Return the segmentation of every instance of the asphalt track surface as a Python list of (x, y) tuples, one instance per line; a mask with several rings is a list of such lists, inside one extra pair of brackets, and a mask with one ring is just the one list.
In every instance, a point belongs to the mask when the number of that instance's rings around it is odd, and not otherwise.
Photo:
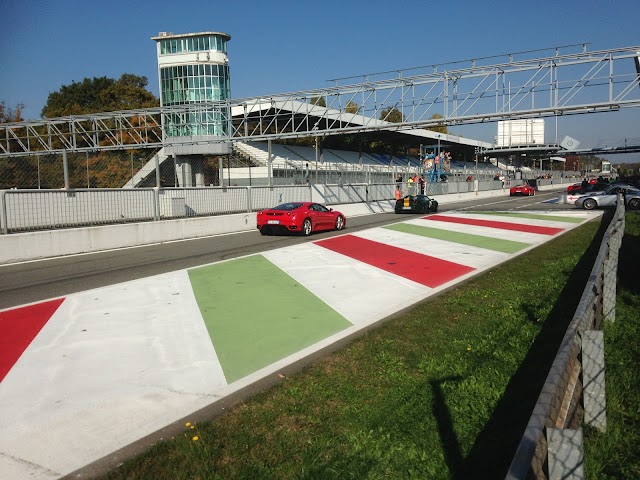
[[(338, 235), (340, 232), (324, 232), (315, 234), (310, 238), (291, 236), (262, 237), (257, 231), (223, 235), (94, 253), (68, 256), (0, 266), (0, 310), (73, 293), (177, 270), (215, 262)], [(520, 210), (532, 208), (539, 210), (576, 210), (573, 206), (540, 202), (558, 198), (558, 192), (542, 192), (532, 197), (513, 197), (488, 199), (441, 205), (439, 211), (444, 212), (456, 210), (463, 211)], [(353, 232), (397, 222), (401, 219), (420, 216), (408, 214), (380, 213), (348, 219), (348, 232)]]
[(252, 232), (11, 265), (0, 267), (0, 328), (6, 352), (0, 356), (0, 478), (83, 478), (99, 473), (159, 439), (178, 432), (186, 418), (197, 421), (211, 416), (277, 379), (276, 373), (291, 371), (394, 314), (457, 283), (535, 247), (597, 215), (568, 206), (540, 203), (558, 196), (556, 192), (529, 197), (497, 199), (443, 206), (437, 216), (380, 214), (351, 218), (346, 231), (301, 237), (264, 237)]

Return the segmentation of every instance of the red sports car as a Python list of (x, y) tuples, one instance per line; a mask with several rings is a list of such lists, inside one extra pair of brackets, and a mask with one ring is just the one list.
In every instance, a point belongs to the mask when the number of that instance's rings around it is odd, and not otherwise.
[(262, 235), (268, 235), (281, 232), (290, 232), (299, 233), (307, 236), (316, 231), (325, 230), (341, 230), (346, 227), (346, 218), (342, 213), (313, 202), (291, 202), (284, 203), (273, 208), (260, 211), (257, 214), (257, 227)]
[(535, 188), (534, 188), (529, 185), (525, 183), (521, 185), (515, 186), (510, 189), (510, 196), (521, 195), (529, 195), (527, 196), (535, 195)]
[(574, 183), (576, 184), (569, 185), (567, 188), (567, 193), (570, 193), (578, 191), (582, 189), (582, 183)]

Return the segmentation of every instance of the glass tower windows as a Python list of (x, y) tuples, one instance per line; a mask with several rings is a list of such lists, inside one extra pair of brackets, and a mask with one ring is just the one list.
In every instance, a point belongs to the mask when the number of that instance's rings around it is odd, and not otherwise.
[(176, 38), (160, 40), (160, 55), (169, 54), (209, 51), (217, 51), (227, 54), (227, 39), (218, 35), (205, 35), (185, 38)]
[[(166, 106), (224, 101), (230, 98), (230, 92), (229, 69), (227, 65), (205, 64), (162, 67), (160, 71), (160, 82), (162, 105)], [(165, 131), (168, 136), (201, 135), (225, 135), (228, 130), (228, 108), (224, 106), (209, 108), (183, 114), (165, 114)]]

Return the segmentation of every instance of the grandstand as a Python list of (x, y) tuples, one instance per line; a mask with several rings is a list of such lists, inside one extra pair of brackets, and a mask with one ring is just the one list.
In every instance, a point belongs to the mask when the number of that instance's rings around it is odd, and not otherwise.
[[(323, 148), (319, 149), (309, 146), (287, 145), (271, 143), (271, 162), (272, 176), (274, 184), (296, 183), (356, 183), (361, 182), (384, 183), (393, 182), (398, 174), (405, 176), (427, 173), (419, 157), (404, 155), (387, 155), (368, 152), (358, 152)], [(234, 142), (233, 153), (235, 160), (228, 174), (230, 184), (239, 186), (251, 184), (256, 185), (267, 184), (269, 167), (269, 146), (267, 142)], [(471, 162), (451, 161), (443, 170), (449, 176), (465, 178), (469, 175), (487, 179), (501, 173), (507, 174), (507, 169), (485, 162)]]

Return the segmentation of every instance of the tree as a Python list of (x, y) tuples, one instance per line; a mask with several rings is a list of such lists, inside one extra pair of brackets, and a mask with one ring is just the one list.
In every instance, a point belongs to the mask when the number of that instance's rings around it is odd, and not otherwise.
[(25, 105), (21, 103), (17, 104), (14, 108), (6, 107), (5, 102), (1, 100), (0, 105), (0, 123), (20, 122), (24, 120), (22, 117), (22, 113), (25, 107)]
[(405, 120), (402, 112), (395, 107), (390, 107), (381, 111), (380, 120), (395, 123), (401, 123)]
[[(426, 128), (427, 130), (434, 131), (440, 133), (446, 134), (448, 133), (448, 129), (446, 125), (440, 125), (438, 126)], [(437, 113), (436, 113), (432, 115), (430, 119), (435, 120), (443, 119), (443, 116)]]
[(147, 77), (130, 74), (124, 74), (117, 80), (105, 77), (86, 78), (81, 82), (74, 82), (70, 85), (63, 85), (59, 91), (50, 94), (46, 104), (41, 113), (43, 117), (53, 118), (63, 116), (141, 108), (151, 108), (159, 105), (159, 100), (145, 88), (148, 82)]
[(358, 104), (352, 101), (348, 101), (346, 105), (345, 110), (346, 113), (357, 114), (360, 108)]
[(315, 96), (311, 98), (310, 103), (313, 105), (321, 106), (326, 108), (326, 101), (324, 97), (320, 96)]

